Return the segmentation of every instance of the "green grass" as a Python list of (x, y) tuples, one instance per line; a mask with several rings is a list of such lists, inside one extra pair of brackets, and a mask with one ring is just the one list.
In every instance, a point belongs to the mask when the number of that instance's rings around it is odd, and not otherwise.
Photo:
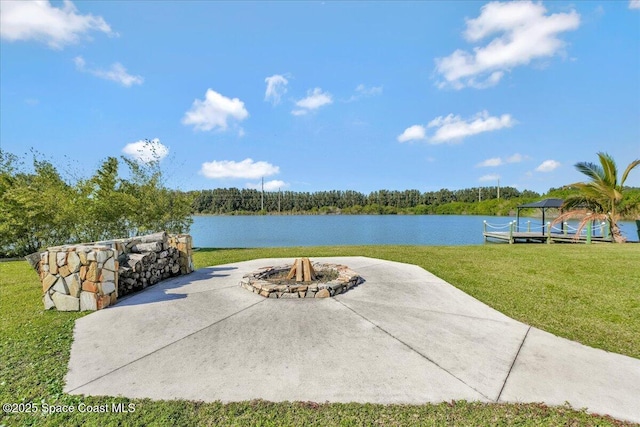
[[(49, 405), (110, 405), (114, 403), (134, 404), (136, 412), (91, 414), (81, 413), (44, 415), (38, 414), (9, 415), (0, 410), (0, 426), (45, 425), (77, 426), (230, 425), (319, 425), (361, 426), (378, 425), (580, 425), (625, 425), (611, 418), (595, 416), (567, 407), (549, 407), (538, 404), (484, 404), (464, 401), (421, 405), (326, 404), (252, 401), (227, 404), (184, 401), (155, 401), (140, 399), (71, 396), (62, 392), (72, 338), (74, 321), (85, 313), (44, 312), (40, 298), (41, 288), (36, 275), (24, 261), (0, 263), (0, 403), (43, 402)], [(195, 252), (194, 259), (197, 267), (270, 257), (366, 256), (417, 264), (507, 315), (555, 334), (599, 348), (640, 358), (640, 245), (487, 245), (463, 247), (430, 247), (386, 246), (247, 249), (208, 249)]]

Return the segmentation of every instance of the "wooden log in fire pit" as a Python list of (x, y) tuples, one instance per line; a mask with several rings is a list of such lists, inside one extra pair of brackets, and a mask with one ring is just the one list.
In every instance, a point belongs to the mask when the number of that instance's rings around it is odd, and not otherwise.
[(297, 258), (294, 263), (286, 278), (288, 280), (293, 279), (294, 275), (296, 278), (296, 282), (309, 282), (316, 279), (316, 275), (312, 265), (309, 258)]

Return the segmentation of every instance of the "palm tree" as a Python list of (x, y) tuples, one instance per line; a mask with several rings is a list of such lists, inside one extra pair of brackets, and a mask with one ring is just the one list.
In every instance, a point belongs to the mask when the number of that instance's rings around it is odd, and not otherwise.
[(582, 219), (578, 227), (577, 236), (589, 221), (598, 220), (607, 222), (613, 241), (620, 243), (625, 242), (626, 238), (621, 233), (617, 223), (620, 218), (620, 207), (625, 194), (624, 184), (631, 170), (640, 164), (640, 159), (636, 159), (628, 165), (618, 182), (618, 172), (615, 162), (608, 153), (598, 152), (600, 165), (588, 162), (580, 162), (575, 165), (576, 169), (590, 178), (590, 182), (580, 182), (569, 185), (579, 190), (580, 194), (567, 197), (562, 207), (565, 212), (556, 219), (554, 223), (560, 222), (572, 217), (581, 217)]

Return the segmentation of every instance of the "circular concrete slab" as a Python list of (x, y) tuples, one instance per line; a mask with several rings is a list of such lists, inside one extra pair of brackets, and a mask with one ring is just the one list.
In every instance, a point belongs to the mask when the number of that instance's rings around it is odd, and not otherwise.
[(362, 257), (313, 258), (317, 261), (348, 265), (362, 276), (366, 282), (348, 292), (329, 299), (267, 299), (239, 287), (242, 276), (261, 267), (292, 262), (288, 259), (263, 259), (206, 268), (164, 282), (77, 321), (65, 389), (66, 393), (91, 395), (120, 395), (137, 398), (239, 401), (259, 398), (272, 401), (291, 401), (401, 403), (419, 403), (458, 400), (537, 402), (559, 405), (569, 402), (572, 406), (640, 423), (640, 360), (583, 346), (522, 324), (494, 310), (417, 266)]

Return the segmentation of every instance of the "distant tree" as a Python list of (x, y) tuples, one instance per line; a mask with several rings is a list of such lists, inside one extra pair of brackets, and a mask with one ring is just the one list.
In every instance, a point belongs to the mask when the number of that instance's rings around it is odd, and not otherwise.
[(623, 216), (627, 218), (635, 218), (640, 221), (640, 188), (634, 187), (625, 187), (625, 195), (624, 199), (621, 203), (620, 211)]
[(626, 238), (621, 233), (618, 223), (626, 192), (624, 184), (630, 172), (640, 164), (640, 159), (636, 159), (629, 164), (619, 179), (617, 166), (613, 158), (608, 153), (598, 152), (600, 163), (580, 162), (575, 165), (576, 169), (588, 177), (591, 181), (574, 183), (568, 186), (577, 189), (579, 193), (570, 195), (564, 200), (563, 208), (566, 212), (556, 218), (555, 223), (577, 216), (582, 218), (578, 228), (581, 230), (590, 220), (603, 220), (607, 222), (614, 242), (625, 242)]
[(74, 223), (77, 213), (73, 208), (74, 188), (64, 181), (53, 165), (46, 161), (39, 160), (39, 153), (33, 153), (33, 173), (26, 173), (20, 165), (18, 157), (10, 153), (0, 151), (0, 219), (0, 255), (7, 256), (23, 255), (37, 251), (41, 246), (63, 243), (69, 240), (74, 232)]
[(75, 222), (77, 233), (75, 241), (87, 242), (128, 237), (132, 223), (131, 219), (134, 211), (134, 204), (137, 203), (136, 196), (125, 192), (126, 182), (119, 177), (119, 163), (116, 157), (108, 157), (101, 165), (93, 176), (86, 180), (81, 180), (76, 183), (77, 196), (74, 200), (75, 209), (83, 213)]
[(175, 233), (187, 232), (192, 222), (192, 206), (194, 194), (169, 189), (164, 185), (162, 172), (157, 161), (139, 163), (123, 157), (124, 162), (129, 166), (129, 178), (121, 178), (118, 172), (119, 160), (113, 157), (107, 158), (91, 178), (66, 182), (52, 163), (39, 159), (39, 153), (33, 153), (33, 171), (25, 171), (17, 156), (0, 150), (0, 256), (20, 256), (54, 245), (111, 239), (164, 230)]
[(162, 230), (173, 233), (184, 233), (188, 231), (193, 221), (192, 216), (194, 197), (191, 193), (182, 192), (168, 189), (163, 182), (163, 175), (158, 161), (142, 163), (122, 157), (122, 159), (128, 167), (130, 176), (129, 180), (122, 180), (120, 189), (122, 193), (124, 204), (121, 209), (126, 213), (127, 229), (129, 236), (138, 235)]
[(529, 190), (523, 190), (520, 195), (520, 197), (525, 198), (539, 198), (540, 196), (540, 194), (536, 192)]

